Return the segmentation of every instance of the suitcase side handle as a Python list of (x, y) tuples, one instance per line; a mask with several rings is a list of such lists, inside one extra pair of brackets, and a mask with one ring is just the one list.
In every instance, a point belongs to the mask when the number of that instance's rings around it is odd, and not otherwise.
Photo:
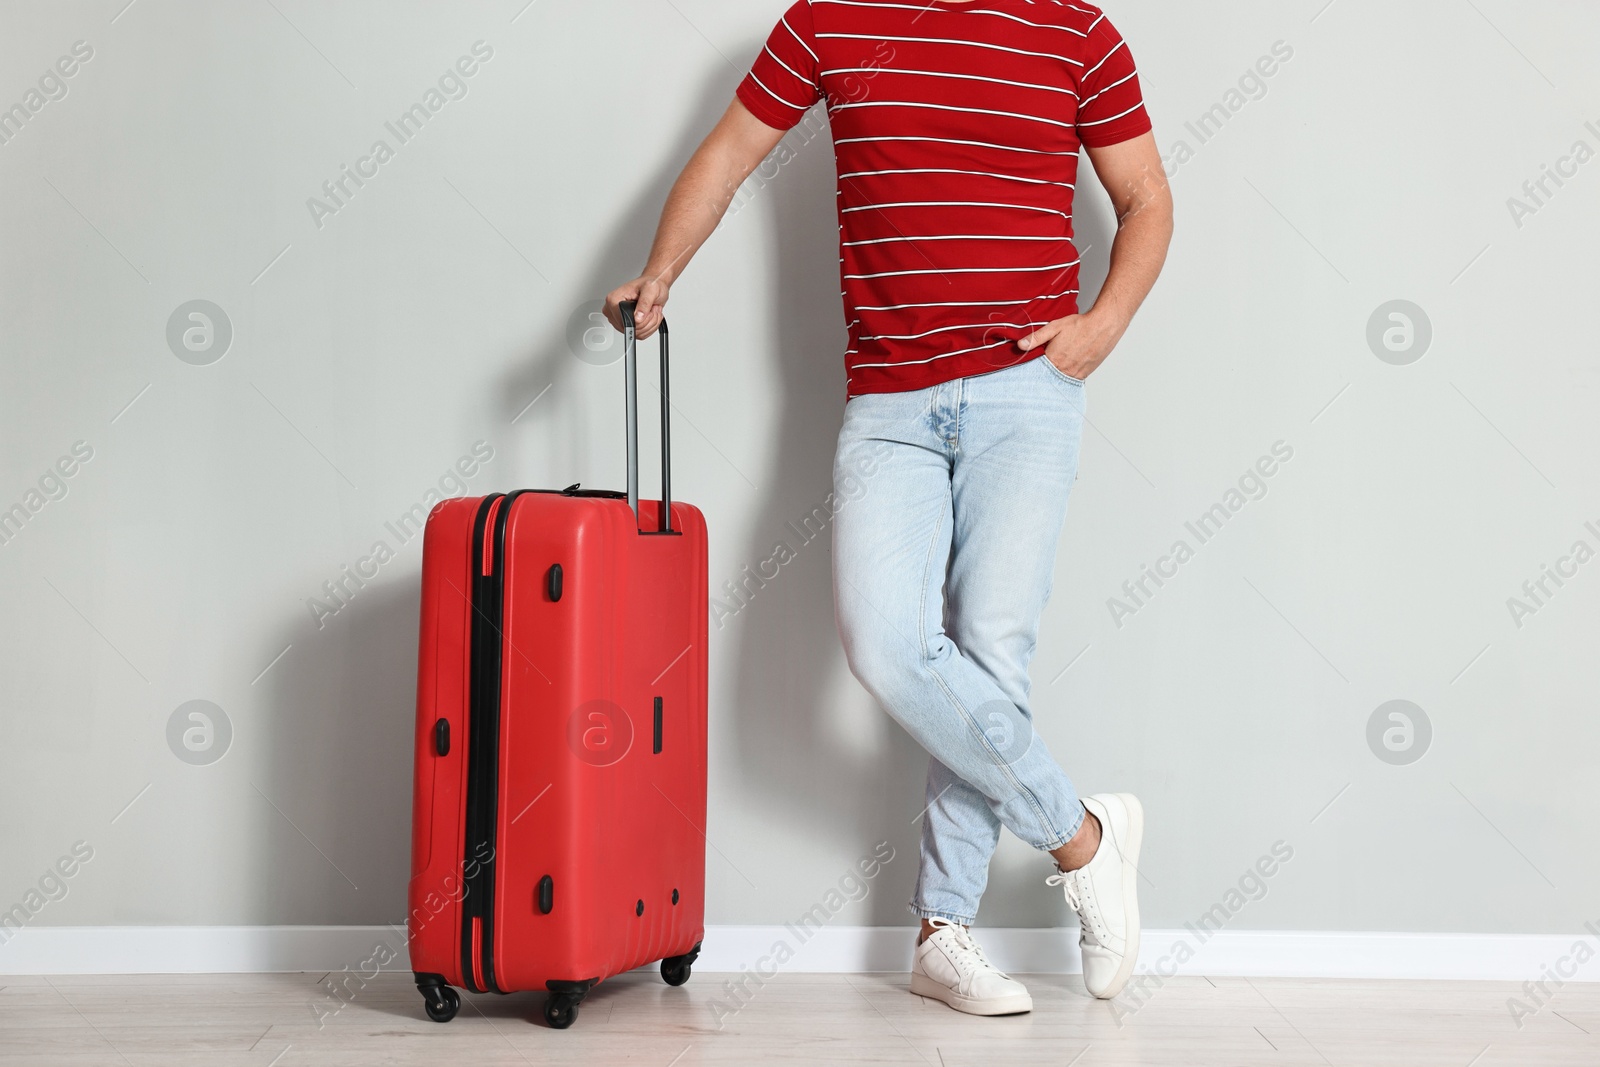
[[(636, 300), (620, 302), (619, 312), (623, 322), (626, 420), (627, 500), (638, 521), (640, 515), (638, 481), (639, 473), (637, 371), (635, 320)], [(659, 331), (660, 364), (661, 428), (661, 469), (662, 485), (658, 532), (671, 534), (670, 461), (670, 420), (668, 326), (663, 316)]]

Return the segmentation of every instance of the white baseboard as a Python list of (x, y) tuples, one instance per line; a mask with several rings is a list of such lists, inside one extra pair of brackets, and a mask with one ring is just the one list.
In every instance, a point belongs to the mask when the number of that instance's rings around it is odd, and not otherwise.
[[(1596, 935), (1415, 934), (1284, 931), (1219, 931), (1202, 940), (1194, 930), (1145, 930), (1138, 972), (1189, 975), (1394, 979), (1456, 979), (1520, 981), (1538, 978), (1544, 969), (1570, 954), (1576, 941), (1596, 942)], [(0, 929), (0, 974), (214, 973), (320, 971), (368, 967), (380, 945), (399, 958), (389, 969), (406, 970), (403, 932), (397, 927), (367, 926), (166, 927), (30, 927)], [(910, 927), (829, 927), (799, 930), (785, 926), (719, 926), (708, 928), (698, 970), (706, 972), (838, 972), (899, 971), (908, 969), (913, 938)], [(1016, 973), (1077, 973), (1080, 969), (1074, 929), (987, 928), (980, 931), (987, 953), (997, 966)], [(1573, 981), (1600, 981), (1600, 965), (1580, 968)]]
[(165, 926), (71, 927), (29, 926), (18, 930), (0, 927), (0, 940), (11, 937), (0, 946), (0, 974), (224, 973), (326, 971), (358, 965), (372, 957), (375, 946), (386, 943), (404, 964), (404, 927), (364, 926)]
[[(1205, 941), (1194, 930), (1147, 929), (1143, 932), (1137, 973), (1224, 976), (1398, 979), (1528, 980), (1571, 952), (1575, 941), (1584, 940), (1594, 952), (1600, 939), (1588, 934), (1550, 935), (1430, 934), (1292, 931), (1204, 931)], [(708, 930), (699, 968), (718, 971), (771, 970), (777, 945), (784, 942), (795, 955), (779, 969), (788, 972), (852, 972), (909, 970), (914, 937), (910, 928), (827, 927), (804, 942), (791, 927), (724, 926)], [(982, 928), (978, 932), (986, 953), (998, 968), (1015, 973), (1082, 973), (1075, 929)], [(1600, 981), (1600, 963), (1579, 969), (1575, 981)]]

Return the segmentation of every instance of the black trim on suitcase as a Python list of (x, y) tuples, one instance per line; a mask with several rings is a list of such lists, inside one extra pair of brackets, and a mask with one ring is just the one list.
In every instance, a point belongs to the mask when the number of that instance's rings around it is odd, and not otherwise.
[(482, 702), (482, 659), (487, 642), (484, 638), (486, 619), (483, 597), (483, 545), (488, 516), (502, 494), (489, 494), (482, 499), (473, 525), (471, 562), (471, 623), (470, 627), (468, 720), (465, 733), (468, 741), (468, 778), (463, 849), (463, 871), (464, 881), (461, 912), (462, 960), (462, 985), (475, 992), (485, 992), (477, 983), (473, 944), (473, 919), (479, 915), (482, 893), (481, 864), (473, 865), (473, 853), (481, 820), (481, 754), (484, 750)]
[[(471, 645), (467, 811), (463, 861), (465, 887), (462, 903), (462, 952), (464, 985), (476, 992), (503, 992), (495, 981), (493, 963), (494, 901), (498, 805), (498, 758), (500, 729), (506, 529), (514, 501), (524, 490), (504, 495), (492, 494), (484, 498), (474, 522)], [(495, 515), (490, 573), (484, 574), (484, 537), (489, 515), (496, 501), (502, 501)], [(474, 967), (474, 940), (477, 944), (483, 985), (480, 989), (475, 980), (480, 969)], [(472, 920), (477, 918), (479, 936), (474, 939)]]

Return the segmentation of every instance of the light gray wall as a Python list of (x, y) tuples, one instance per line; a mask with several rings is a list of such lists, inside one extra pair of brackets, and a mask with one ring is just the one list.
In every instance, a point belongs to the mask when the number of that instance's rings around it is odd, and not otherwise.
[[(705, 0), (422, 4), (8, 2), (0, 16), (0, 105), (10, 106), (79, 40), (94, 54), (0, 151), (0, 507), (20, 501), (77, 441), (93, 453), (0, 551), (0, 909), (11, 906), (81, 839), (94, 855), (33, 921), (46, 924), (375, 923), (401, 919), (408, 866), (409, 762), (420, 547), (387, 529), (481, 440), (494, 449), (469, 489), (620, 482), (619, 367), (582, 346), (583, 312), (640, 266), (668, 182), (719, 113), (780, 7)], [(1147, 923), (1174, 927), (1208, 909), (1278, 840), (1295, 853), (1235, 927), (1555, 933), (1595, 918), (1598, 562), (1589, 562), (1518, 626), (1506, 602), (1579, 539), (1600, 550), (1594, 248), (1600, 233), (1600, 159), (1518, 221), (1506, 202), (1580, 141), (1600, 150), (1600, 14), (1592, 4), (1357, 0), (1195, 4), (1127, 1), (1111, 9), (1138, 56), (1163, 153), (1194, 149), (1173, 177), (1181, 222), (1167, 273), (1113, 360), (1093, 379), (1084, 459), (1034, 673), (1043, 734), (1084, 790), (1135, 790), (1151, 812), (1143, 893)], [(923, 756), (850, 679), (836, 644), (823, 539), (713, 635), (710, 921), (771, 924), (797, 917), (882, 839), (899, 853), (846, 922), (899, 923), (912, 880)], [(797, 135), (674, 291), (677, 491), (708, 514), (714, 592), (824, 501), (843, 392), (829, 146)], [(335, 214), (315, 223), (306, 201), (373, 142), (478, 40), (493, 58)], [(1043, 925), (1063, 917), (1041, 859), (1008, 841), (982, 919), (994, 925)], [(1424, 759), (1392, 766), (1368, 748), (1368, 718), (1393, 698), (1424, 708), (1433, 733)], [(1368, 347), (1368, 318), (1396, 298), (1424, 308), (1433, 342), (1419, 362), (1392, 366)], [(168, 317), (196, 298), (224, 309), (233, 339), (219, 362), (191, 366), (167, 345)], [(168, 748), (168, 719), (192, 699), (222, 707), (233, 735), (221, 761), (190, 766)], [(1204, 546), (1184, 529), (1281, 440), (1294, 455)], [(1186, 129), (1280, 40), (1294, 54), (1207, 144)], [(306, 602), (381, 540), (396, 557), (320, 628)], [(1138, 612), (1115, 620), (1107, 601), (1181, 537), (1197, 552)], [(1079, 212), (1092, 283), (1102, 277), (1112, 223), (1103, 193), (1085, 189)]]

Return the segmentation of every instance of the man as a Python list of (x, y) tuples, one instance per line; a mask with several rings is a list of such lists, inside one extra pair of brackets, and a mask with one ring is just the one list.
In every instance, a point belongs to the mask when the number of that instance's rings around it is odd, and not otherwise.
[[(734, 191), (815, 101), (826, 101), (836, 151), (848, 397), (835, 460), (836, 485), (875, 465), (867, 493), (840, 510), (834, 529), (836, 613), (850, 667), (866, 688), (931, 755), (919, 875), (911, 909), (922, 921), (910, 989), (976, 1015), (1030, 1011), (1027, 989), (989, 964), (970, 932), (1002, 825), (1055, 860), (1057, 884), (1080, 918), (1085, 984), (1095, 997), (1114, 997), (1131, 975), (1140, 942), (1135, 879), (1144, 815), (1131, 794), (1100, 794), (1082, 800), (1033, 729), (1027, 674), (1078, 460), (1086, 380), (1114, 348), (1160, 271), (1171, 235), (1172, 205), (1129, 49), (1098, 8), (1067, 0), (799, 0), (780, 19), (728, 110), (672, 187), (645, 273), (609, 294), (605, 312), (620, 329), (617, 303), (634, 298), (640, 338), (658, 328), (670, 285), (714, 229)], [(1072, 242), (1071, 209), (1080, 145), (1111, 197), (1119, 222), (1107, 279), (1091, 310), (1078, 314), (1078, 255)]]

